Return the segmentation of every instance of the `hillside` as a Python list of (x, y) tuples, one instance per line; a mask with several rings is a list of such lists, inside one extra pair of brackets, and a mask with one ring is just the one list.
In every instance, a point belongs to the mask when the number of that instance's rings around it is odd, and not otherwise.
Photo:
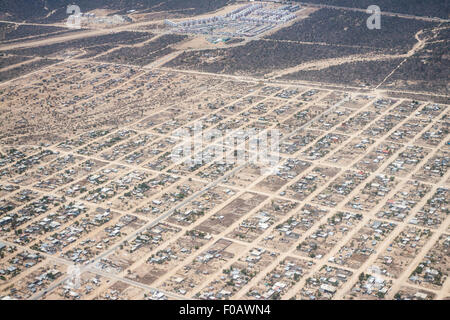
[(75, 2), (71, 0), (4, 0), (0, 2), (0, 19), (15, 21), (44, 22), (48, 23), (59, 21), (67, 17), (66, 10), (67, 5), (75, 3), (79, 6), (82, 12), (98, 9), (127, 10), (146, 10), (150, 11), (179, 10), (194, 8), (190, 14), (199, 14), (220, 8), (229, 2), (229, 0), (211, 0), (207, 1), (201, 0), (78, 0)]
[(310, 0), (302, 1), (296, 0), (294, 1), (309, 3), (330, 5), (365, 9), (369, 6), (375, 4), (379, 6), (382, 11), (406, 14), (444, 18), (449, 18), (450, 14), (450, 0), (429, 0), (425, 1), (421, 0), (379, 0), (375, 2), (372, 0)]

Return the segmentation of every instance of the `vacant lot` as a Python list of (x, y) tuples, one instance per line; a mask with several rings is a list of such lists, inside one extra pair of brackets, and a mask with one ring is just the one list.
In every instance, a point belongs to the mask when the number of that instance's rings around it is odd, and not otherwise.
[(421, 0), (398, 0), (394, 1), (388, 0), (379, 0), (375, 3), (371, 0), (307, 0), (308, 3), (322, 4), (348, 7), (365, 9), (369, 6), (375, 4), (379, 6), (382, 11), (389, 12), (408, 14), (427, 17), (432, 17), (449, 18), (449, 0), (429, 0), (425, 1)]

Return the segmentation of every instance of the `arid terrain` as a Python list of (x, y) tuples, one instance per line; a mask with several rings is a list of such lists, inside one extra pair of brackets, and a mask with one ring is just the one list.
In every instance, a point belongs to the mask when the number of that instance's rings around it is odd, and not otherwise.
[[(105, 4), (101, 1), (78, 1), (83, 14), (79, 30), (67, 25), (66, 2), (57, 0), (54, 8), (35, 7), (23, 12), (10, 0), (0, 10), (0, 299), (76, 299), (85, 300), (168, 299), (241, 299), (256, 300), (291, 299), (394, 299), (437, 300), (450, 299), (450, 173), (449, 13), (437, 5), (405, 9), (379, 1), (382, 11), (380, 31), (366, 28), (367, 5), (350, 0), (277, 3), (237, 1), (148, 1), (134, 7)], [(249, 135), (235, 143), (233, 133), (248, 132), (280, 132), (277, 166), (268, 171), (262, 163), (224, 161), (242, 152), (249, 160), (256, 154)], [(188, 155), (174, 161), (173, 153), (198, 124), (209, 139), (193, 152), (202, 157), (200, 162), (188, 162)], [(267, 21), (259, 23), (258, 13)]]

